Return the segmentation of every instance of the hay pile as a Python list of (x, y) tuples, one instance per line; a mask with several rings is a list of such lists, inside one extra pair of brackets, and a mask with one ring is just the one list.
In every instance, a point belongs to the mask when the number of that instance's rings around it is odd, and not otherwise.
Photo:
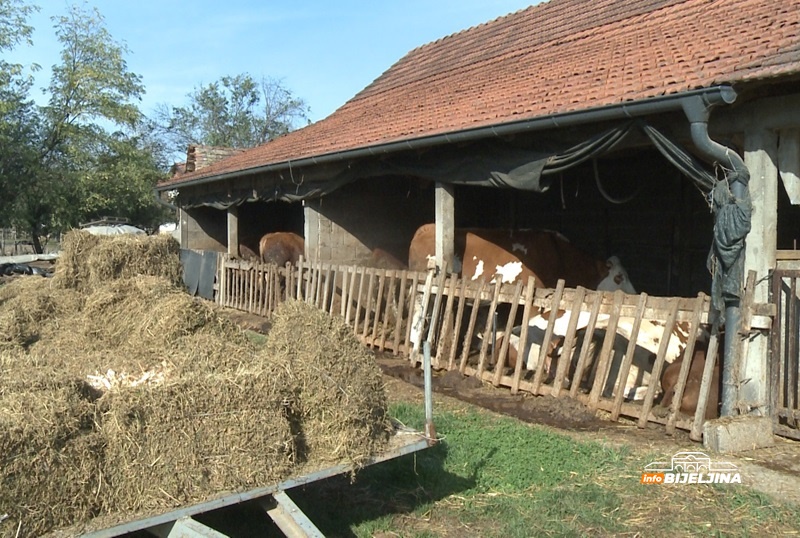
[(380, 373), (369, 354), (344, 324), (303, 303), (287, 303), (276, 312), (274, 327), (263, 346), (257, 346), (210, 303), (191, 297), (175, 285), (181, 281), (177, 245), (170, 237), (99, 237), (74, 231), (65, 238), (64, 249), (53, 279), (22, 278), (0, 287), (0, 517), (0, 536), (37, 536), (58, 528), (110, 516), (119, 521), (136, 512), (170, 509), (227, 492), (269, 485), (293, 475), (302, 466), (348, 461), (357, 466), (383, 447), (388, 435), (385, 398)]

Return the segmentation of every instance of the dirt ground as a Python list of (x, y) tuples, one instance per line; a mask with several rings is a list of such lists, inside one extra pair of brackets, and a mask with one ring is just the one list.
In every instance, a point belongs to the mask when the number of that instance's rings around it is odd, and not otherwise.
[[(432, 379), (434, 392), (434, 411), (439, 404), (449, 408), (454, 401), (465, 402), (530, 423), (544, 425), (582, 441), (593, 440), (616, 445), (626, 445), (638, 451), (662, 455), (667, 459), (676, 452), (683, 450), (704, 451), (702, 445), (690, 440), (687, 433), (679, 430), (673, 435), (668, 435), (663, 426), (652, 424), (645, 428), (639, 429), (634, 421), (621, 418), (617, 423), (604, 419), (602, 413), (593, 413), (580, 402), (567, 398), (558, 399), (551, 396), (535, 396), (522, 392), (513, 396), (508, 389), (493, 387), (474, 378), (464, 376), (457, 372), (435, 372)], [(743, 483), (761, 492), (786, 502), (800, 503), (800, 442), (776, 436), (774, 447), (719, 456), (725, 460), (735, 464), (742, 473)], [(376, 353), (376, 361), (384, 372), (387, 394), (391, 402), (424, 402), (422, 369), (410, 367), (406, 361), (387, 354)], [(235, 312), (230, 315), (245, 328), (259, 332), (267, 332), (270, 323), (263, 318)]]

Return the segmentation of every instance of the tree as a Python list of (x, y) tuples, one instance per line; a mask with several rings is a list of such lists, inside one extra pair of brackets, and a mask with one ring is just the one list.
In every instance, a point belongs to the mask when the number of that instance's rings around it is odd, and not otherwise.
[[(9, 186), (9, 220), (18, 227), (30, 230), (36, 251), (42, 251), (37, 239), (41, 233), (75, 226), (80, 222), (108, 214), (135, 219), (156, 220), (160, 212), (152, 190), (160, 176), (158, 163), (147, 140), (145, 119), (136, 103), (145, 91), (140, 76), (128, 71), (124, 57), (128, 50), (126, 46), (115, 41), (105, 27), (103, 17), (97, 10), (71, 5), (64, 16), (53, 17), (57, 37), (62, 47), (60, 64), (54, 66), (48, 90), (49, 100), (46, 106), (38, 108), (23, 100), (16, 110), (20, 119), (15, 124), (9, 116), (1, 118), (0, 133), (7, 132), (24, 151), (19, 152), (22, 162), (14, 167), (14, 175), (3, 173)], [(5, 20), (19, 21), (19, 17), (28, 13), (20, 0), (0, 0), (0, 18), (6, 12), (3, 8), (11, 6), (16, 8)], [(5, 27), (0, 20), (0, 46)], [(138, 224), (152, 225), (156, 223), (137, 221)]]
[[(36, 161), (33, 143), (37, 129), (33, 103), (28, 96), (32, 83), (32, 76), (24, 74), (24, 67), (0, 58), (0, 190), (3, 194), (0, 198), (0, 225), (9, 225), (13, 204), (17, 197), (19, 182), (30, 173)], [(9, 51), (22, 42), (30, 45), (33, 28), (27, 24), (27, 18), (36, 8), (24, 4), (19, 0), (0, 0), (0, 53)]]
[(298, 122), (307, 121), (308, 108), (302, 99), (297, 98), (277, 80), (264, 77), (259, 83), (247, 73), (234, 76), (225, 76), (217, 81), (196, 89), (188, 95), (189, 103), (186, 107), (169, 107), (163, 104), (157, 108), (155, 120), (164, 136), (175, 150), (182, 152), (191, 144), (245, 148), (253, 147), (293, 130)]

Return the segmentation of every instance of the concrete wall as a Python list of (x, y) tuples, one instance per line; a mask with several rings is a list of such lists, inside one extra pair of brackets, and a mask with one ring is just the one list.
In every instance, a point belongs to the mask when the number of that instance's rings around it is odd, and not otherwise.
[(180, 211), (181, 217), (181, 247), (197, 250), (207, 250), (221, 252), (225, 252), (227, 248), (227, 212), (209, 208), (199, 207)]
[(365, 264), (375, 248), (383, 249), (402, 262), (407, 263), (408, 247), (415, 231), (423, 223), (433, 221), (434, 205), (434, 190), (432, 184), (423, 184), (416, 180), (407, 178), (389, 177), (358, 181), (320, 199), (305, 201), (305, 232), (307, 257), (312, 260), (319, 260), (345, 264)]

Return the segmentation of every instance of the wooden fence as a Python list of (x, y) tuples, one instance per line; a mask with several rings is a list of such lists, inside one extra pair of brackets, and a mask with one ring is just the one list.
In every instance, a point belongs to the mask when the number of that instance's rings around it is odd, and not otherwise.
[[(565, 288), (562, 280), (555, 289), (536, 288), (533, 282), (510, 284), (466, 280), (447, 275), (338, 265), (300, 260), (299, 265), (285, 267), (232, 260), (221, 254), (217, 301), (222, 305), (269, 317), (280, 302), (292, 298), (308, 302), (330, 313), (340, 315), (364, 343), (375, 350), (406, 358), (414, 367), (420, 363), (420, 351), (425, 340), (431, 344), (433, 367), (457, 371), (511, 391), (578, 399), (591, 409), (606, 411), (612, 421), (624, 416), (636, 419), (640, 429), (649, 423), (663, 424), (668, 432), (687, 429), (694, 440), (700, 440), (715, 359), (707, 361), (697, 410), (694, 416), (685, 416), (678, 410), (689, 373), (690, 360), (682, 364), (672, 406), (656, 415), (653, 410), (658, 397), (658, 382), (650, 382), (643, 401), (627, 401), (623, 390), (636, 350), (636, 340), (643, 319), (663, 330), (650, 377), (656, 381), (668, 361), (667, 352), (672, 330), (683, 326), (689, 339), (685, 342), (685, 356), (691, 356), (698, 336), (708, 323), (710, 299), (702, 293), (694, 298), (673, 298)], [(520, 359), (512, 370), (507, 365), (509, 339), (493, 347), (494, 335), (510, 333), (516, 319), (526, 319), (547, 310), (573, 312), (560, 349), (575, 350), (571, 360), (561, 360), (548, 371), (542, 367), (529, 372)], [(541, 344), (538, 364), (543, 365), (554, 338), (555, 316), (551, 316)], [(620, 319), (630, 327), (627, 346), (622, 357), (615, 341)], [(708, 357), (716, 357), (717, 336), (711, 334)], [(579, 383), (592, 368), (595, 373), (589, 387)], [(521, 324), (519, 341), (526, 342), (528, 324)], [(607, 380), (613, 364), (618, 372), (616, 379)], [(496, 327), (497, 312), (503, 312), (503, 325)], [(588, 322), (577, 325), (579, 311)], [(593, 353), (589, 343), (596, 337)]]
[(771, 406), (773, 411), (774, 429), (778, 434), (800, 440), (800, 283), (800, 270), (777, 270), (773, 272), (771, 294), (773, 303), (777, 305), (775, 330), (771, 334), (770, 380)]

